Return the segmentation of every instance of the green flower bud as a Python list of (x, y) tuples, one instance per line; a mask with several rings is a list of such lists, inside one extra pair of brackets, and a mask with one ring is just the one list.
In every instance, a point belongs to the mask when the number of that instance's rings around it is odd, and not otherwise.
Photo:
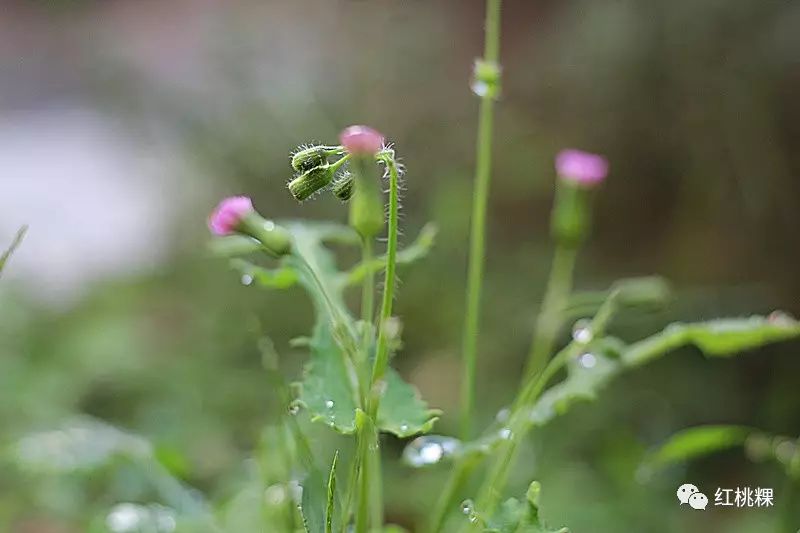
[(260, 242), (264, 250), (275, 258), (281, 257), (290, 253), (292, 248), (292, 239), (289, 231), (270, 220), (266, 220), (255, 211), (251, 211), (241, 219), (237, 228), (238, 232), (252, 237)]
[(576, 246), (583, 242), (589, 232), (590, 226), (590, 214), (591, 208), (589, 195), (591, 191), (564, 180), (559, 180), (557, 184), (555, 202), (551, 216), (551, 231), (555, 240), (562, 245), (571, 246)]
[(338, 150), (334, 147), (322, 146), (309, 146), (311, 147), (302, 148), (292, 155), (291, 165), (294, 170), (298, 172), (304, 172), (314, 168), (328, 163), (328, 156), (333, 155)]
[(334, 181), (331, 189), (334, 195), (342, 202), (348, 202), (353, 195), (355, 178), (353, 174), (349, 172), (345, 172)]
[(374, 158), (363, 156), (353, 159), (351, 167), (355, 176), (353, 196), (350, 204), (349, 223), (362, 237), (371, 238), (377, 235), (384, 227), (385, 215), (383, 201), (376, 172)]
[(301, 202), (307, 199), (317, 192), (330, 184), (336, 169), (329, 165), (324, 165), (315, 167), (308, 170), (293, 179), (288, 183), (288, 187), (291, 193), (297, 200)]

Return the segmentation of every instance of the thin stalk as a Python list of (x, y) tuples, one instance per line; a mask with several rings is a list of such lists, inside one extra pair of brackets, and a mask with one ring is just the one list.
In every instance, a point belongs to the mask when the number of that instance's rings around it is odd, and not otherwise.
[[(369, 390), (367, 394), (367, 415), (371, 421), (376, 422), (382, 392), (380, 384), (385, 376), (389, 358), (388, 339), (385, 325), (391, 317), (394, 297), (398, 240), (399, 184), (399, 171), (393, 157), (386, 155), (381, 158), (387, 167), (389, 176), (389, 219), (388, 224), (387, 259), (381, 308), (376, 327), (378, 332), (378, 337)], [(375, 528), (383, 524), (383, 505), (382, 500), (379, 444), (377, 430), (368, 431), (365, 425), (359, 433), (358, 459), (360, 466), (360, 492), (356, 520), (356, 533), (365, 533), (369, 528), (369, 521)]]
[[(375, 275), (373, 270), (368, 269), (363, 279), (362, 287), (361, 317), (363, 330), (361, 342), (361, 358), (358, 362), (358, 369), (361, 382), (361, 402), (362, 406), (366, 406), (368, 395), (368, 389), (370, 376), (369, 361), (369, 354), (372, 347), (373, 339), (373, 334), (371, 329), (374, 313), (374, 297)], [(362, 264), (369, 264), (373, 258), (373, 246), (372, 239), (364, 238), (362, 241)]]
[(376, 355), (373, 367), (368, 415), (375, 421), (381, 397), (381, 391), (378, 385), (384, 377), (388, 366), (389, 355), (387, 331), (386, 325), (391, 317), (394, 297), (394, 292), (396, 281), (396, 265), (399, 229), (398, 224), (399, 200), (399, 172), (394, 159), (388, 157), (384, 159), (388, 169), (389, 179), (389, 216), (388, 227), (387, 260), (381, 309), (377, 325), (378, 335)]
[(528, 380), (541, 371), (553, 350), (557, 336), (563, 323), (563, 313), (567, 305), (572, 287), (574, 270), (577, 253), (576, 248), (559, 244), (556, 248), (545, 293), (540, 311), (537, 317), (533, 340), (529, 352), (526, 371), (524, 375)]
[[(465, 310), (462, 345), (463, 355), (463, 370), (461, 400), (461, 435), (463, 439), (471, 438), (472, 422), (475, 399), (475, 390), (478, 340), (485, 248), (485, 228), (491, 170), (492, 139), (495, 91), (487, 90), (481, 96), (476, 147), (476, 168), (471, 221), (471, 230)], [(485, 45), (483, 61), (496, 65), (499, 58), (501, 0), (487, 0), (485, 19)]]
[[(496, 453), (497, 459), (490, 469), (479, 492), (477, 507), (490, 516), (498, 503), (509, 474), (509, 470), (516, 458), (520, 444), (533, 426), (529, 414), (550, 381), (570, 360), (578, 356), (586, 348), (583, 343), (573, 340), (550, 360), (541, 372), (533, 375), (524, 383), (510, 418), (510, 437)], [(602, 305), (589, 326), (594, 336), (602, 336), (615, 313), (618, 305), (618, 291), (613, 291)]]

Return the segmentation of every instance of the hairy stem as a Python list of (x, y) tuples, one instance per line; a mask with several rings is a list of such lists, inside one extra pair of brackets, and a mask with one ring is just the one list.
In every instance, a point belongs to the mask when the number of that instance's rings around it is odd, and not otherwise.
[[(381, 160), (387, 165), (389, 179), (389, 210), (387, 257), (381, 308), (376, 327), (378, 334), (375, 359), (373, 365), (369, 391), (367, 391), (367, 414), (369, 419), (377, 425), (377, 416), (382, 393), (381, 383), (387, 370), (389, 357), (389, 340), (385, 326), (391, 316), (394, 297), (397, 255), (399, 196), (399, 171), (392, 155), (381, 155)], [(370, 432), (365, 424), (359, 433), (358, 460), (360, 464), (360, 494), (356, 520), (356, 532), (362, 533), (368, 530), (372, 521), (372, 527), (383, 526), (383, 512), (378, 431), (374, 429)]]
[(387, 260), (381, 309), (377, 325), (378, 336), (375, 361), (374, 361), (368, 414), (375, 421), (381, 397), (380, 383), (384, 377), (388, 366), (389, 354), (388, 338), (386, 325), (391, 317), (394, 297), (394, 291), (396, 280), (396, 267), (398, 240), (399, 182), (399, 171), (393, 158), (388, 157), (384, 159), (388, 169), (389, 179), (389, 214), (387, 252)]
[[(495, 92), (487, 89), (481, 96), (478, 131), (476, 145), (476, 165), (471, 222), (471, 230), (465, 310), (462, 345), (463, 355), (463, 370), (461, 398), (461, 435), (464, 440), (471, 437), (474, 404), (480, 310), (485, 249), (485, 228), (491, 170), (492, 138)], [(500, 38), (500, 22), (501, 0), (487, 0), (485, 20), (485, 47), (483, 60), (488, 63), (496, 64), (499, 58)]]

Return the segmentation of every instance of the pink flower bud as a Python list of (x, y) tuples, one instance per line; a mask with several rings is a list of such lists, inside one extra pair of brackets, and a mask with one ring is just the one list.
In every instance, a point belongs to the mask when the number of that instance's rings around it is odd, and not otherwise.
[(384, 138), (381, 133), (367, 126), (359, 125), (353, 125), (344, 129), (340, 134), (339, 139), (342, 146), (350, 153), (356, 155), (373, 155), (378, 152), (383, 148)]
[(560, 177), (565, 180), (581, 186), (591, 187), (603, 181), (607, 175), (608, 171), (608, 161), (602, 156), (574, 149), (568, 149), (560, 152), (556, 157), (555, 166)]
[(244, 196), (236, 196), (223, 199), (209, 217), (208, 222), (209, 228), (213, 234), (220, 236), (228, 235), (236, 231), (242, 220), (247, 214), (254, 211), (251, 199)]

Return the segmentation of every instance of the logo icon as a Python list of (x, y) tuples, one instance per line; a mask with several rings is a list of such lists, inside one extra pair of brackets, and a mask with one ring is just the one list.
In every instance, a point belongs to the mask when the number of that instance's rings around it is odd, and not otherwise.
[(680, 486), (677, 491), (677, 497), (681, 505), (687, 504), (694, 509), (699, 510), (705, 510), (708, 504), (708, 500), (707, 496), (700, 492), (698, 488), (695, 485), (687, 483)]

